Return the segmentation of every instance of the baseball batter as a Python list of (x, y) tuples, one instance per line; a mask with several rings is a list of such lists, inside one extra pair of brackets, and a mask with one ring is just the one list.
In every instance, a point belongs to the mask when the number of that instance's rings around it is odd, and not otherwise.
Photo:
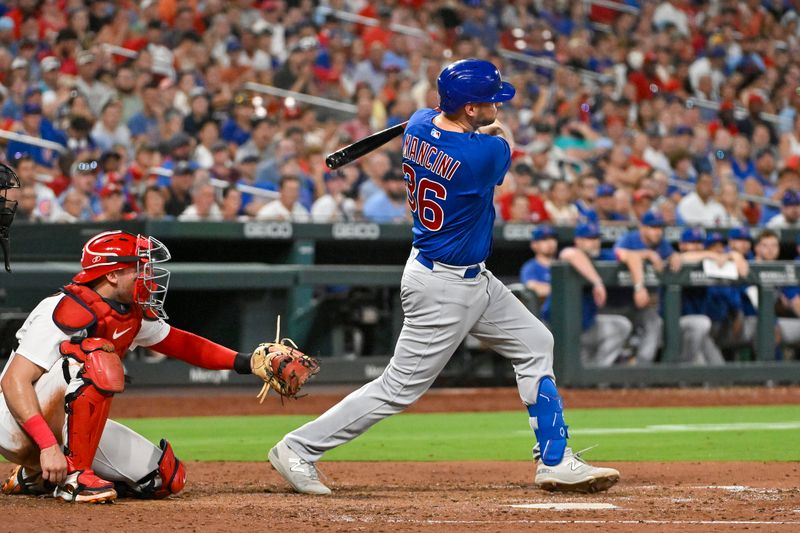
[(124, 372), (121, 359), (130, 348), (140, 345), (206, 369), (232, 369), (243, 374), (253, 373), (265, 380), (277, 381), (276, 390), (286, 382), (278, 372), (264, 372), (274, 358), (291, 370), (293, 388), (285, 393), (291, 396), (316, 369), (300, 358), (281, 354), (279, 344), (261, 344), (253, 354), (239, 353), (167, 324), (163, 306), (170, 273), (161, 265), (171, 257), (165, 246), (153, 238), (115, 230), (92, 237), (83, 248), (82, 269), (59, 293), (44, 299), (30, 314), (17, 334), (19, 344), (0, 376), (0, 454), (17, 465), (9, 479), (1, 486), (4, 494), (49, 494), (66, 501), (97, 503), (115, 500), (119, 491), (140, 498), (163, 498), (180, 491), (186, 482), (186, 466), (176, 458), (169, 443), (163, 438), (158, 447), (123, 425), (107, 419), (113, 395), (124, 390)]
[(553, 335), (484, 267), (491, 248), (495, 213), (493, 202), (494, 188), (501, 183), (511, 163), (511, 134), (496, 118), (499, 105), (515, 96), (515, 88), (502, 80), (494, 64), (469, 58), (450, 64), (438, 75), (440, 110), (420, 109), (410, 118), (402, 143), (403, 168), (413, 220), (413, 245), (401, 283), (401, 296), (405, 319), (393, 356), (382, 376), (351, 394), (320, 417), (285, 436), (269, 453), (270, 462), (298, 493), (329, 494), (331, 490), (320, 482), (315, 464), (326, 451), (354, 439), (380, 420), (405, 409), (425, 393), (468, 333), (492, 346), (514, 365), (521, 400), (527, 409), (537, 441), (533, 457), (540, 461), (535, 480), (542, 488), (591, 492), (607, 489), (619, 480), (616, 469), (591, 467), (567, 446), (568, 433), (552, 369)]

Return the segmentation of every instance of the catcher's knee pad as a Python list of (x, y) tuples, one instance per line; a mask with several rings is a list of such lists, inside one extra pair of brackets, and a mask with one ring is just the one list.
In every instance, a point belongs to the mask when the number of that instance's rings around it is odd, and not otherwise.
[(162, 454), (158, 462), (157, 468), (128, 488), (134, 497), (148, 499), (163, 499), (170, 495), (179, 493), (186, 484), (186, 472), (185, 465), (175, 455), (169, 442), (165, 439), (161, 439), (159, 446), (162, 450)]
[(77, 377), (81, 379), (87, 384), (91, 384), (99, 391), (109, 396), (124, 391), (124, 369), (119, 356), (115, 353), (113, 345), (109, 341), (99, 338), (86, 338), (77, 343), (70, 341), (61, 342), (60, 349), (63, 356), (77, 360), (83, 363), (83, 367)]
[(563, 403), (555, 384), (551, 378), (547, 377), (540, 380), (536, 403), (527, 407), (530, 417), (530, 423), (540, 446), (541, 460), (545, 465), (552, 466), (561, 462), (566, 446), (568, 437), (568, 426), (564, 423), (563, 412)]

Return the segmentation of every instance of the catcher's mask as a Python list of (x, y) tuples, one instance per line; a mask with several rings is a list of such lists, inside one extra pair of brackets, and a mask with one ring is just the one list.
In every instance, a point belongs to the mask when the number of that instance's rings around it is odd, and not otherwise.
[(20, 188), (20, 181), (14, 170), (10, 167), (4, 164), (0, 163), (0, 243), (4, 256), (5, 270), (11, 272), (10, 261), (10, 237), (9, 232), (17, 207), (17, 201), (8, 199), (7, 194), (8, 190), (14, 188)]
[(170, 260), (171, 256), (166, 246), (153, 237), (133, 234), (117, 230), (102, 233), (90, 239), (84, 246), (81, 258), (82, 271), (72, 277), (75, 283), (86, 283), (99, 278), (110, 272), (136, 265), (136, 280), (133, 297), (134, 301), (155, 317), (166, 319), (167, 315), (163, 308), (168, 288), (170, 273), (167, 269), (156, 265)]

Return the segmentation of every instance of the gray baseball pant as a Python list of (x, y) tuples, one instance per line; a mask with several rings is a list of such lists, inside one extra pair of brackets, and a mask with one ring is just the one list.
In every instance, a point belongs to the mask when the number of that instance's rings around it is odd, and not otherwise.
[(635, 320), (641, 331), (636, 356), (637, 364), (652, 364), (655, 360), (661, 342), (663, 326), (663, 319), (659, 314), (656, 306), (651, 305), (645, 308), (636, 310)]
[(779, 318), (777, 321), (781, 336), (781, 344), (785, 346), (794, 346), (800, 343), (800, 318)]
[(471, 334), (509, 360), (514, 367), (520, 398), (525, 406), (535, 404), (540, 380), (546, 377), (554, 378), (552, 369), (553, 337), (549, 330), (498, 280), (481, 265), (481, 273), (471, 279), (464, 279), (464, 267), (451, 267), (436, 262), (433, 271), (415, 261), (415, 250), (406, 265), (401, 284), (401, 298), (405, 319), (393, 356), (381, 376), (352, 393), (319, 417), (285, 436), (284, 440), (291, 449), (306, 461), (315, 462), (327, 451), (356, 438), (376, 423), (409, 407), (427, 391), (467, 334)]
[(723, 356), (711, 337), (712, 322), (708, 316), (700, 314), (682, 315), (679, 322), (682, 335), (682, 341), (681, 362), (688, 362), (703, 365), (725, 364)]
[(633, 325), (629, 319), (621, 315), (603, 314), (598, 314), (593, 325), (581, 334), (581, 360), (584, 365), (588, 364), (603, 367), (612, 366), (621, 353), (624, 346), (633, 329)]

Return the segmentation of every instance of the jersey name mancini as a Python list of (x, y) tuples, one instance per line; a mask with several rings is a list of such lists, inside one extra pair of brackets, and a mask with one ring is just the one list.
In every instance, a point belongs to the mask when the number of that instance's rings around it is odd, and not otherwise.
[(461, 161), (456, 159), (437, 147), (426, 141), (419, 139), (416, 135), (405, 134), (404, 139), (402, 154), (404, 158), (411, 161), (437, 175), (449, 181), (461, 165)]

